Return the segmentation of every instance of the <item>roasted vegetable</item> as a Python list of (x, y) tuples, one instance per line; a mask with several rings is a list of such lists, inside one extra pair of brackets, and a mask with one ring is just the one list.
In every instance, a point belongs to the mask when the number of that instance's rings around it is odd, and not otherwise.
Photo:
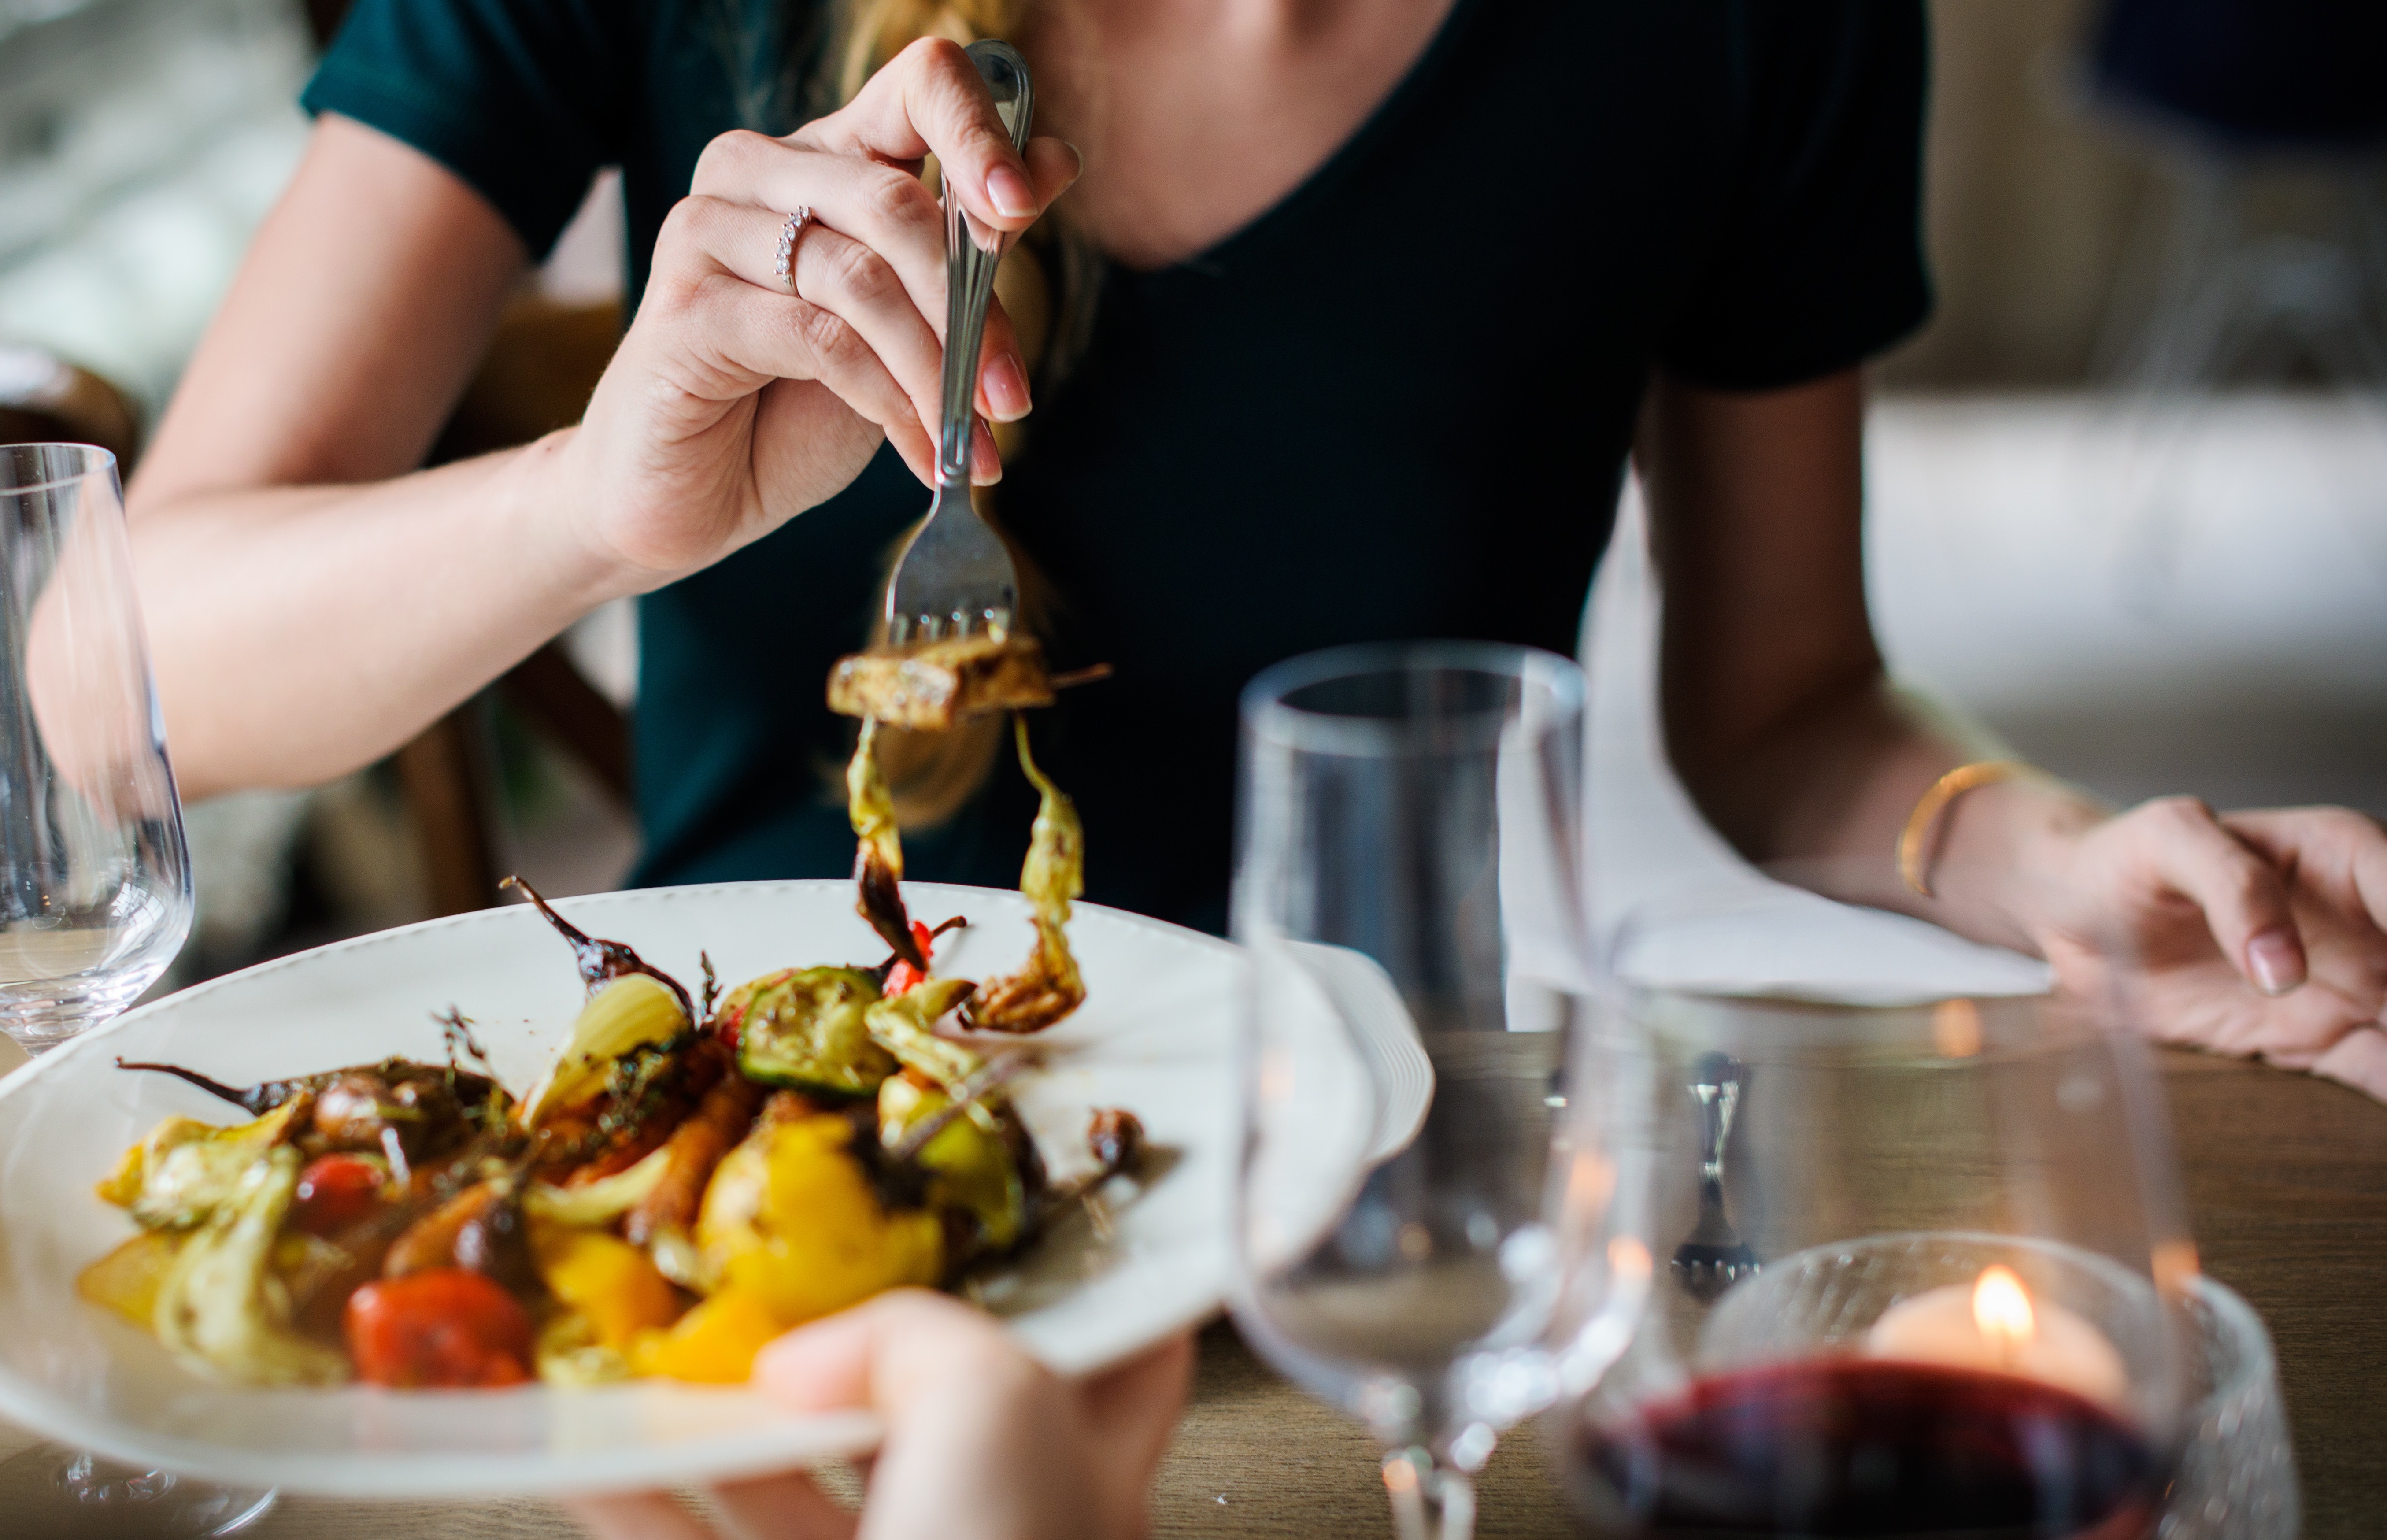
[(682, 1311), (678, 1295), (640, 1247), (605, 1232), (542, 1224), (534, 1228), (532, 1242), (540, 1278), (558, 1302), (587, 1321), (597, 1343), (617, 1354), (627, 1354), (638, 1333), (668, 1327)]
[(279, 1145), (253, 1158), (233, 1193), (181, 1246), (157, 1294), (153, 1327), (164, 1344), (206, 1370), (244, 1382), (271, 1385), (336, 1383), (349, 1376), (342, 1356), (306, 1339), (290, 1329), (288, 1297), (268, 1270), (271, 1255), (299, 1176), (299, 1156), (294, 1149)]
[(302, 1168), (287, 1222), (293, 1229), (327, 1238), (369, 1217), (383, 1203), (389, 1174), (385, 1164), (358, 1154), (340, 1153), (320, 1156)]
[(119, 1068), (169, 1073), (252, 1113), (297, 1106), (305, 1114), (292, 1132), (310, 1155), (335, 1150), (373, 1151), (392, 1157), (394, 1166), (430, 1157), (458, 1142), (509, 1105), (506, 1093), (488, 1077), (458, 1068), (392, 1058), (376, 1065), (353, 1067), (304, 1077), (234, 1088), (180, 1066), (118, 1060)]
[[(1006, 1251), (1022, 1237), (1028, 1218), (1027, 1189), (1004, 1132), (991, 1132), (967, 1118), (956, 1118), (927, 1139), (914, 1157), (928, 1173), (926, 1199), (933, 1208), (965, 1212), (974, 1223), (967, 1249), (971, 1254)], [(880, 1139), (890, 1149), (904, 1144), (906, 1135), (950, 1105), (950, 1098), (942, 1090), (925, 1087), (908, 1075), (891, 1077), (881, 1086), (878, 1106)]]
[(690, 1033), (694, 1025), (684, 997), (646, 973), (628, 973), (603, 984), (585, 1004), (546, 1079), (523, 1102), (518, 1115), (524, 1127), (535, 1129), (558, 1116), (593, 1104), (611, 1091), (616, 1064), (644, 1047), (667, 1045)]
[(668, 1237), (691, 1236), (705, 1189), (723, 1157), (748, 1133), (764, 1095), (764, 1088), (743, 1075), (729, 1075), (717, 1083), (658, 1153), (665, 1163), (660, 1179), (628, 1213), (623, 1227), (626, 1239), (643, 1246)]
[(720, 1080), (736, 1073), (734, 1054), (716, 1035), (692, 1034), (663, 1043), (643, 1046), (613, 1062), (603, 1092), (538, 1130), (542, 1174), (571, 1186), (585, 1185), (632, 1168), (666, 1143), (672, 1133)]
[[(901, 994), (916, 986), (928, 976), (900, 957), (890, 956), (885, 965), (881, 992), (888, 995)], [(914, 939), (922, 955), (933, 961), (932, 950), (935, 939), (948, 931), (966, 926), (967, 920), (963, 916), (952, 916), (932, 928), (918, 921), (910, 922)]]
[(818, 1114), (786, 1122), (764, 1124), (723, 1159), (705, 1197), (697, 1227), (697, 1243), (727, 1291), (745, 1294), (761, 1302), (782, 1329), (797, 1325), (899, 1285), (934, 1283), (943, 1270), (941, 1227), (934, 1213), (883, 1191), (874, 1161), (878, 1154), (875, 1127), (839, 1114)]
[(528, 1222), (522, 1205), (520, 1178), (504, 1179), (493, 1198), (467, 1218), (455, 1238), (454, 1254), (457, 1265), (488, 1276), (520, 1294), (535, 1288), (537, 1279), (529, 1245)]
[(858, 890), (857, 912), (902, 959), (925, 975), (928, 966), (926, 955), (915, 940), (900, 889), (903, 860), (891, 795), (875, 755), (876, 720), (865, 720), (848, 767), (849, 817), (857, 840), (854, 876)]
[(188, 1233), (170, 1231), (142, 1231), (82, 1271), (77, 1280), (77, 1293), (84, 1299), (115, 1311), (138, 1327), (147, 1331), (154, 1326), (157, 1300)]
[(217, 1207), (238, 1193), (249, 1168), (266, 1151), (285, 1141), (300, 1106), (287, 1104), (250, 1122), (221, 1128), (187, 1118), (172, 1117), (161, 1121), (144, 1143), (127, 1152), (116, 1173), (98, 1189), (102, 1199), (127, 1208), (145, 1228), (189, 1229), (206, 1221)]
[(537, 1379), (558, 1386), (583, 1387), (614, 1382), (633, 1376), (634, 1371), (627, 1357), (599, 1341), (595, 1326), (585, 1317), (566, 1309), (551, 1313), (536, 1332), (532, 1366)]
[(1055, 697), (1040, 644), (1032, 637), (1016, 635), (999, 637), (979, 634), (903, 650), (876, 650), (844, 657), (834, 666), (827, 685), (827, 703), (833, 711), (916, 731), (942, 731), (966, 717), (1006, 709), (1050, 705)]
[(1090, 1117), (1087, 1137), (1088, 1148), (1099, 1164), (1103, 1178), (1124, 1173), (1132, 1174), (1142, 1163), (1146, 1140), (1141, 1121), (1131, 1112), (1117, 1108), (1096, 1109)]
[(389, 1278), (462, 1265), (457, 1256), (458, 1243), (467, 1225), (504, 1196), (506, 1184), (502, 1178), (480, 1180), (444, 1201), (410, 1224), (389, 1246), (382, 1270)]
[(359, 1377), (372, 1383), (398, 1388), (461, 1388), (505, 1386), (527, 1382), (533, 1345), (531, 1322), (522, 1305), (502, 1285), (479, 1273), (452, 1267), (366, 1284), (349, 1296), (345, 1316), (345, 1337)]
[(635, 1345), (630, 1363), (636, 1372), (706, 1383), (739, 1383), (750, 1378), (754, 1357), (762, 1348), (786, 1330), (768, 1304), (753, 1292), (731, 1288), (710, 1296), (680, 1318), (668, 1331), (641, 1334)]
[[(883, 999), (870, 1006), (865, 1016), (871, 1037), (907, 1068), (947, 1092), (955, 1092), (985, 1068), (985, 1061), (973, 1048), (933, 1034), (933, 1023), (969, 998), (975, 986), (966, 980), (931, 978), (901, 995)], [(996, 1129), (989, 1109), (973, 1103), (968, 1109), (972, 1118), (991, 1132)]]
[(179, 1078), (254, 1115), (263, 1114), (316, 1090), (345, 1071), (262, 1082), (247, 1087), (233, 1087), (182, 1067), (161, 1063), (118, 1060), (114, 1061), (118, 1069), (163, 1073)]
[(622, 942), (592, 938), (559, 915), (537, 891), (517, 876), (508, 877), (499, 886), (519, 890), (571, 947), (587, 991), (593, 999), (610, 983), (632, 976), (644, 976), (664, 986), (676, 999), (682, 1012), (693, 1021), (697, 1015), (687, 991), (676, 979), (646, 963), (633, 949)]
[(1041, 802), (1020, 881), (1020, 890), (1033, 904), (1036, 942), (1027, 966), (1018, 973), (986, 984), (965, 1008), (967, 1024), (978, 1030), (1022, 1033), (1039, 1031), (1066, 1016), (1083, 1002), (1086, 991), (1064, 934), (1072, 902), (1083, 892), (1083, 829), (1071, 800), (1041, 772), (1031, 757), (1025, 720), (1014, 720), (1020, 767), (1039, 790)]
[(436, 1158), (468, 1139), (478, 1122), (472, 1111), (502, 1092), (483, 1082), (469, 1104), (459, 1089), (460, 1075), (399, 1061), (370, 1069), (353, 1069), (338, 1073), (315, 1093), (311, 1123), (315, 1146), (327, 1151), (378, 1151), (401, 1173), (413, 1163)]
[(530, 1218), (582, 1228), (607, 1226), (640, 1204), (664, 1178), (670, 1159), (667, 1146), (655, 1150), (627, 1168), (603, 1178), (575, 1185), (559, 1185), (542, 1181), (533, 1183), (524, 1193), (524, 1207)]
[(749, 1080), (848, 1098), (871, 1094), (897, 1065), (888, 1052), (874, 1042), (865, 1021), (866, 1010), (880, 998), (877, 983), (865, 973), (852, 968), (818, 967), (770, 974), (732, 991), (720, 1006), (720, 1019), (737, 1024), (739, 1070)]
[(342, 1296), (368, 1278), (357, 1267), (357, 1256), (345, 1247), (327, 1239), (294, 1228), (285, 1220), (284, 1230), (275, 1242), (269, 1262), (272, 1276), (290, 1302), (290, 1323), (300, 1334), (320, 1340), (337, 1340), (336, 1320), (325, 1321), (310, 1314), (305, 1306), (317, 1304), (324, 1289), (336, 1288)]

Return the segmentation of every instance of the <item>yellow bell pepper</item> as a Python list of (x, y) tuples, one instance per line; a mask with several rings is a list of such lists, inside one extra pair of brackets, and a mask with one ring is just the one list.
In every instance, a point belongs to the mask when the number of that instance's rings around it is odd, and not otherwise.
[(887, 1209), (849, 1148), (854, 1124), (840, 1115), (821, 1115), (760, 1128), (724, 1159), (707, 1192), (698, 1220), (697, 1242), (729, 1290), (749, 1293), (764, 1303), (782, 1328), (804, 1323), (899, 1285), (935, 1283), (944, 1266), (941, 1224), (928, 1209)]
[(739, 1383), (750, 1378), (755, 1355), (784, 1330), (765, 1302), (751, 1292), (731, 1287), (701, 1302), (667, 1331), (649, 1331), (639, 1333), (629, 1357), (635, 1372), (708, 1383)]
[(560, 1302), (587, 1319), (601, 1345), (625, 1353), (641, 1332), (669, 1326), (680, 1312), (679, 1297), (640, 1248), (603, 1231), (573, 1229), (534, 1221), (531, 1231), (533, 1254), (543, 1281)]
[(77, 1293), (87, 1301), (114, 1310), (145, 1331), (152, 1330), (159, 1290), (187, 1236), (187, 1232), (143, 1231), (83, 1269), (77, 1279)]

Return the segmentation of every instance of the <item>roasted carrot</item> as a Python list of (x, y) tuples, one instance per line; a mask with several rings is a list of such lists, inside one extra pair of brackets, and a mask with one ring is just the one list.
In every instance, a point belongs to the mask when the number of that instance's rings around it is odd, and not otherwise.
[(719, 1162), (747, 1133), (765, 1095), (765, 1088), (732, 1072), (712, 1088), (694, 1114), (681, 1123), (665, 1144), (667, 1166), (659, 1184), (628, 1213), (624, 1235), (634, 1243), (645, 1244), (656, 1235), (671, 1231), (687, 1231), (694, 1223), (706, 1185)]

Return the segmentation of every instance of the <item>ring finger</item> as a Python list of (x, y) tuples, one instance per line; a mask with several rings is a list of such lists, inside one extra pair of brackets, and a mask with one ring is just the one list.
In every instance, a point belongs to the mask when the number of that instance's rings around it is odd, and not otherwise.
[[(814, 219), (796, 232), (791, 259), (793, 297), (838, 316), (865, 343), (910, 402), (923, 431), (935, 441), (941, 414), (942, 348), (935, 333), (891, 267), (870, 247)], [(777, 273), (777, 244), (787, 224), (787, 216), (753, 206), (707, 198), (693, 229), (700, 248), (729, 273), (772, 295), (789, 296), (791, 284)], [(991, 437), (980, 429), (974, 434), (973, 472), (984, 478), (998, 473)]]
[[(826, 226), (866, 246), (892, 271), (932, 332), (941, 338), (946, 317), (945, 217), (939, 200), (913, 175), (898, 167), (853, 155), (840, 155), (742, 133), (725, 135), (707, 147), (692, 181), (696, 195), (777, 210), (775, 218), (802, 204), (817, 216), (811, 231)], [(991, 405), (1009, 417), (1025, 413), (1024, 370), (1009, 319), (998, 300), (990, 308), (979, 385)], [(1033, 141), (1028, 159), (1044, 202), (1057, 196), (1077, 177), (1078, 158), (1056, 141)], [(1006, 355), (1014, 359), (1014, 373), (986, 384)]]

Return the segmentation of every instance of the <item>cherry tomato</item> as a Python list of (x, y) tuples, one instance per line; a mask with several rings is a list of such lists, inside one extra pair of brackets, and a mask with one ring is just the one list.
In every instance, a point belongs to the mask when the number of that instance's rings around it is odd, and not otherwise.
[(348, 1297), (344, 1325), (347, 1347), (360, 1378), (371, 1383), (400, 1388), (497, 1387), (527, 1382), (533, 1328), (522, 1305), (504, 1287), (482, 1274), (460, 1268), (441, 1268), (367, 1283)]
[[(889, 974), (883, 993), (888, 996), (899, 995), (916, 987), (924, 980), (926, 976), (904, 960), (898, 959), (894, 964)], [(910, 925), (913, 939), (924, 959), (932, 956), (933, 936), (929, 928), (922, 922), (915, 920)]]
[(328, 1237), (370, 1214), (379, 1204), (385, 1175), (378, 1164), (350, 1154), (333, 1154), (317, 1158), (302, 1169), (286, 1222), (308, 1233)]

